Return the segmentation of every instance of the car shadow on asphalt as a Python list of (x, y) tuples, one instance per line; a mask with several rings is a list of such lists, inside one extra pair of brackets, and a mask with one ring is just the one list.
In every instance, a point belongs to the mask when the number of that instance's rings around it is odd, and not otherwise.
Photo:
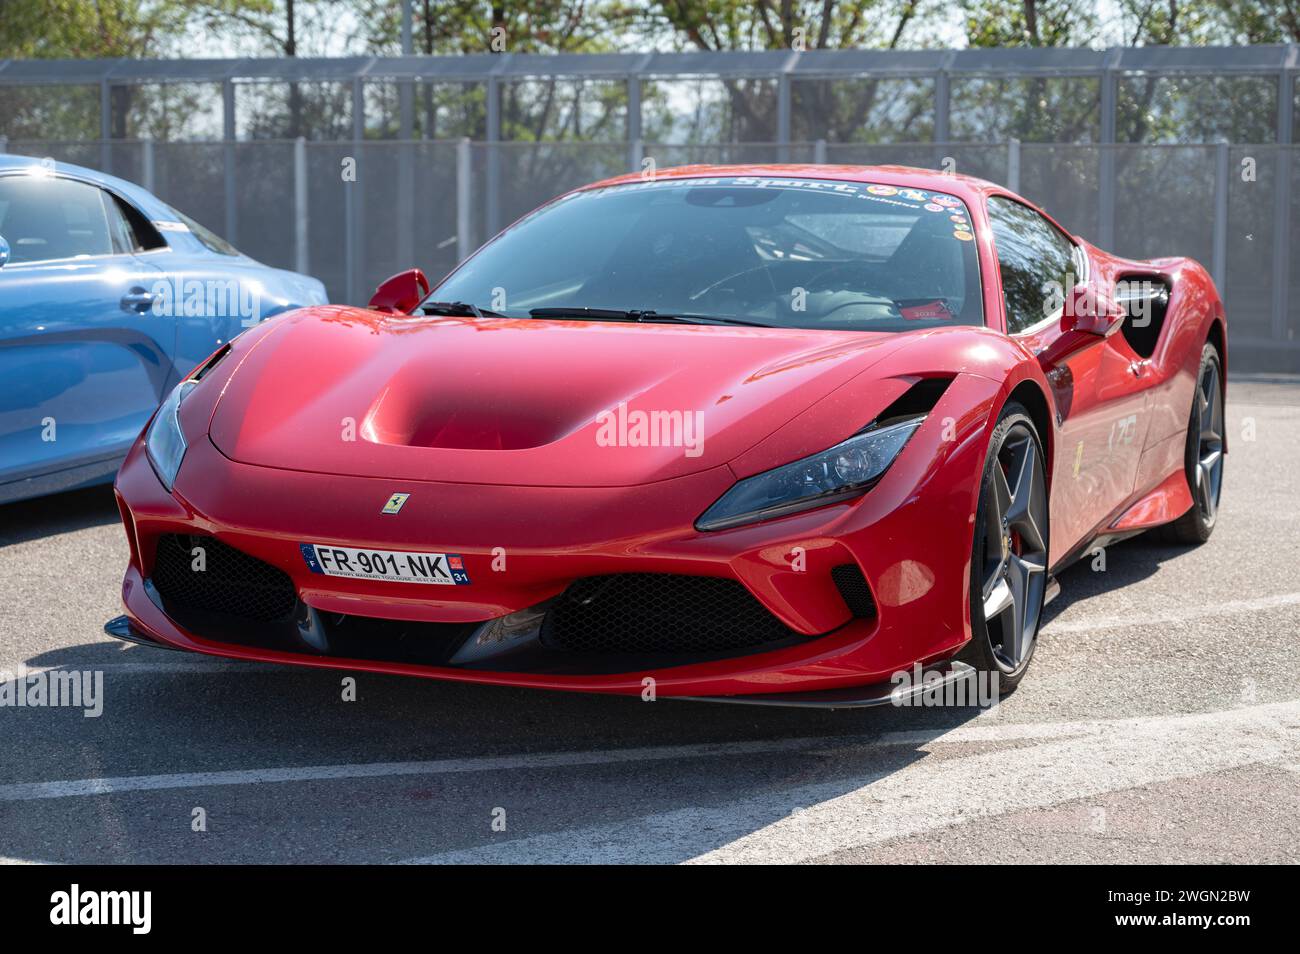
[(120, 518), (111, 484), (99, 486), (0, 505), (0, 548), (44, 537), (118, 522)]
[(1155, 575), (1163, 564), (1195, 553), (1198, 548), (1162, 542), (1154, 533), (1147, 532), (1107, 546), (1103, 558), (1097, 558), (1094, 550), (1056, 575), (1061, 587), (1060, 595), (1044, 609), (1042, 625), (1046, 626), (1072, 606), (1104, 593), (1114, 592), (1141, 582)]

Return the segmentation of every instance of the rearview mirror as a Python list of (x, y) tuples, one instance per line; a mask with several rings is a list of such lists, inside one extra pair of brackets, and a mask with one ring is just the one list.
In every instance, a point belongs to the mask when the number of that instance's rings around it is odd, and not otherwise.
[(10, 246), (3, 236), (0, 236), (0, 267), (3, 267), (7, 262), (10, 256)]
[(385, 312), (405, 314), (409, 313), (429, 294), (430, 286), (427, 278), (420, 268), (413, 268), (393, 275), (379, 285), (369, 301), (369, 308)]
[(1115, 333), (1121, 326), (1124, 316), (1123, 310), (1108, 292), (1090, 282), (1073, 286), (1067, 292), (1062, 309), (1059, 335), (1038, 356), (1040, 364), (1047, 368), (1054, 365), (1075, 352)]

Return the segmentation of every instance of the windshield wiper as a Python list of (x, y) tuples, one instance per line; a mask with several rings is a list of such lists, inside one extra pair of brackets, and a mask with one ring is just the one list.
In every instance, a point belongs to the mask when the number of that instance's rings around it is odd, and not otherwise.
[(506, 316), (493, 311), (482, 309), (470, 303), (458, 301), (436, 302), (424, 302), (420, 307), (424, 314), (431, 315), (502, 318)]
[(662, 313), (651, 310), (626, 310), (577, 307), (546, 307), (530, 309), (529, 315), (535, 318), (568, 318), (584, 320), (600, 320), (648, 323), (721, 324), (760, 327), (773, 327), (764, 323), (724, 316), (713, 316), (683, 313)]

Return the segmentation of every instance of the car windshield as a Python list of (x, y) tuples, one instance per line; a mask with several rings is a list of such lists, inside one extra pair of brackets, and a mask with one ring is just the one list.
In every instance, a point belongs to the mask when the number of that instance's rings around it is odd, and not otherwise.
[(878, 184), (807, 179), (725, 177), (705, 179), (662, 179), (581, 191), (550, 203), (514, 225), (465, 264), (432, 293), (431, 300), (464, 303), (508, 317), (525, 317), (538, 308), (594, 319), (585, 309), (628, 313), (723, 318), (779, 327), (895, 331), (956, 324), (983, 324), (978, 267), (970, 218), (962, 201), (944, 193)]

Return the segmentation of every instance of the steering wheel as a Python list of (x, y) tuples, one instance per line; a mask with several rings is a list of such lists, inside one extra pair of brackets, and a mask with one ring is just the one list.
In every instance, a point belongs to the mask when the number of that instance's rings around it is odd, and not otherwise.
[[(766, 277), (768, 266), (768, 262), (760, 265), (747, 268), (726, 276), (690, 295), (689, 300), (696, 301), (711, 293), (730, 282), (749, 276), (755, 273), (763, 273)], [(768, 282), (774, 292), (776, 291), (768, 276)]]

